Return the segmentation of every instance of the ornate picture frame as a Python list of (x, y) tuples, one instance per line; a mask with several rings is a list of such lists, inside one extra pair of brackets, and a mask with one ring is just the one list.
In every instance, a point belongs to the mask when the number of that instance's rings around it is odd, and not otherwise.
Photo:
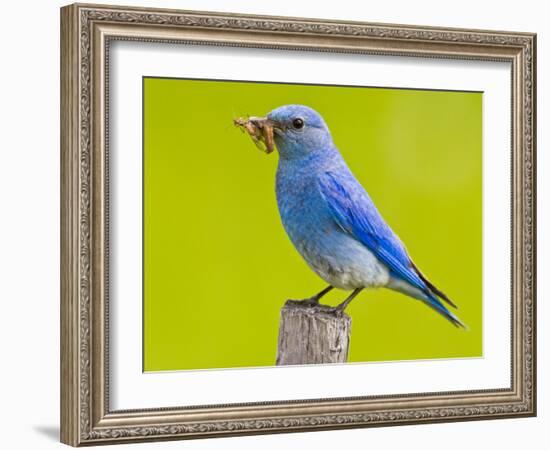
[[(179, 439), (392, 425), (535, 416), (536, 409), (536, 35), (529, 33), (441, 28), (218, 13), (75, 4), (61, 8), (61, 441), (73, 446), (167, 439)], [(511, 154), (511, 328), (510, 383), (509, 388), (303, 400), (265, 401), (199, 406), (184, 405), (134, 410), (113, 410), (110, 405), (109, 366), (109, 182), (109, 68), (110, 46), (114, 41), (125, 41), (307, 51), (457, 60), (508, 62), (511, 67), (511, 149), (503, 158)]]

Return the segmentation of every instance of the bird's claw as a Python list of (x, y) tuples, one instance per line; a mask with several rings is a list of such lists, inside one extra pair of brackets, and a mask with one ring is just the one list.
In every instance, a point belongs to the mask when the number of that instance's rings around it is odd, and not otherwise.
[(288, 301), (298, 305), (304, 305), (302, 306), (312, 307), (319, 306), (319, 302), (316, 298), (312, 297), (309, 298), (300, 300), (296, 300), (292, 299)]
[(337, 306), (333, 308), (332, 313), (338, 318), (339, 318), (343, 317), (344, 313), (344, 308), (341, 308)]

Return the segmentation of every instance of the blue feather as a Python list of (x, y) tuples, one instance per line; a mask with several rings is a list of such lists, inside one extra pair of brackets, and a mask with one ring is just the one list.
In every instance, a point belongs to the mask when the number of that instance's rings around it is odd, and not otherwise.
[(327, 171), (318, 178), (320, 191), (325, 199), (335, 220), (342, 230), (356, 239), (368, 248), (381, 261), (389, 268), (392, 275), (408, 283), (423, 292), (426, 297), (425, 302), (457, 326), (464, 326), (460, 320), (446, 308), (430, 289), (415, 269), (403, 244), (383, 219), (365, 190), (356, 180), (350, 172), (340, 172), (337, 176), (334, 172)]

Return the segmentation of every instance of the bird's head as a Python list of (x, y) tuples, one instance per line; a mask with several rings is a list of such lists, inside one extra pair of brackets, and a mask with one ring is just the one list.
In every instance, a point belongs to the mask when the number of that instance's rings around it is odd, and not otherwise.
[[(321, 115), (311, 108), (303, 105), (285, 105), (273, 110), (265, 117), (252, 117), (248, 120), (258, 129), (264, 130), (263, 135), (268, 142), (270, 134), (282, 159), (299, 159), (318, 152), (326, 151), (326, 148), (332, 145), (332, 139), (328, 128)], [(268, 152), (274, 143), (266, 142)]]

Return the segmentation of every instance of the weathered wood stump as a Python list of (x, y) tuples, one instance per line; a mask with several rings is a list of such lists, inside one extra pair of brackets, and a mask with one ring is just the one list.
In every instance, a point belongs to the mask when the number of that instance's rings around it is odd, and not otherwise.
[(351, 318), (345, 313), (337, 314), (333, 308), (323, 305), (317, 305), (313, 306), (304, 302), (288, 300), (281, 311), (276, 365), (291, 365), (341, 363), (347, 362), (351, 331)]

